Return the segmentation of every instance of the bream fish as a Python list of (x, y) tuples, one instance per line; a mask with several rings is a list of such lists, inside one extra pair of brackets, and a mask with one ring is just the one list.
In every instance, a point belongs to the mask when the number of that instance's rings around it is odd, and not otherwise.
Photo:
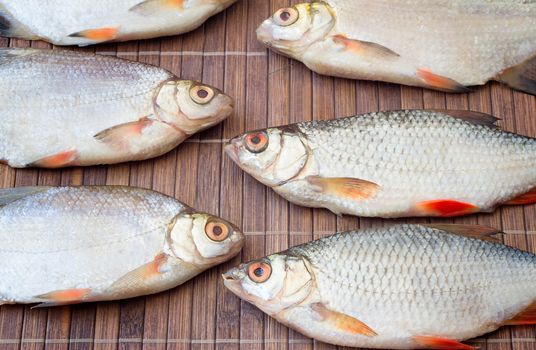
[(31, 40), (44, 40), (57, 45), (78, 45), (83, 46), (105, 42), (144, 39), (181, 34), (192, 30), (200, 26), (211, 16), (223, 10), (237, 0), (80, 0), (67, 2), (60, 0), (48, 0), (44, 1), (30, 0), (0, 0), (0, 35)]
[(228, 260), (239, 252), (244, 242), (244, 236), (236, 227), (224, 220), (195, 210), (170, 197), (149, 190), (125, 187), (26, 187), (0, 190), (0, 262), (0, 304), (21, 303), (38, 303), (42, 306), (49, 306), (129, 298), (156, 293), (175, 287), (213, 266)]
[(526, 204), (536, 202), (536, 139), (503, 131), (495, 126), (496, 118), (481, 113), (462, 111), (431, 111), (412, 110), (375, 113), (327, 121), (315, 121), (251, 132), (232, 139), (225, 148), (230, 157), (244, 170), (288, 200), (303, 206), (328, 208), (335, 213), (377, 217), (435, 216), (446, 217), (492, 211), (500, 204)]
[(215, 88), (194, 81), (182, 80), (165, 70), (157, 67), (111, 57), (62, 50), (0, 49), (0, 159), (14, 167), (39, 167), (52, 168), (115, 163), (147, 159), (161, 155), (173, 149), (191, 135), (222, 121), (233, 112), (233, 100)]
[(223, 275), (225, 285), (234, 293), (284, 324), (312, 338), (336, 345), (365, 348), (406, 349), (424, 348), (445, 349), (476, 349), (460, 342), (495, 330), (504, 325), (519, 325), (536, 324), (536, 255), (502, 245), (489, 236), (495, 230), (479, 226), (447, 225), (401, 225), (388, 228), (378, 228), (337, 234), (244, 264)]
[(257, 34), (259, 39), (274, 50), (301, 61), (318, 73), (348, 78), (384, 81), (454, 92), (465, 92), (468, 86), (481, 85), (491, 80), (501, 81), (514, 88), (536, 95), (536, 0), (329, 0), (301, 4), (279, 10), (259, 27)]

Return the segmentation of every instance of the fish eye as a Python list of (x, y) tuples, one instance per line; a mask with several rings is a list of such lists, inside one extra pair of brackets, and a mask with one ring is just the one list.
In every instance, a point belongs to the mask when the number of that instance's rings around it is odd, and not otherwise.
[(289, 8), (284, 8), (279, 10), (274, 14), (273, 19), (276, 24), (280, 26), (288, 26), (293, 24), (296, 23), (299, 18), (299, 13), (295, 8), (291, 7)]
[(211, 221), (206, 224), (205, 228), (205, 232), (209, 239), (216, 242), (221, 242), (225, 240), (230, 236), (231, 230), (226, 223), (218, 222)]
[(203, 105), (208, 103), (213, 99), (215, 95), (215, 91), (211, 88), (207, 86), (199, 85), (195, 85), (197, 86), (193, 86), (190, 90), (190, 96), (194, 102), (198, 103)]
[(248, 151), (252, 153), (260, 153), (267, 149), (269, 142), (268, 135), (264, 132), (256, 132), (254, 133), (248, 134), (245, 138), (245, 145)]
[(263, 261), (261, 262), (257, 262), (251, 263), (248, 267), (248, 275), (251, 280), (256, 283), (264, 283), (270, 278), (272, 271), (271, 265), (268, 263)]

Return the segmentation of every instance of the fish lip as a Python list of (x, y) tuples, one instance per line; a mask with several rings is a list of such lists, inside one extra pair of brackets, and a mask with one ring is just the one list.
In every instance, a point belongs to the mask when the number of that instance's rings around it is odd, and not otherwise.
[(273, 36), (269, 28), (270, 23), (269, 21), (271, 20), (265, 20), (256, 30), (256, 35), (258, 40), (267, 46), (271, 47), (273, 45), (269, 44), (273, 41)]
[(237, 164), (239, 165), (241, 164), (240, 160), (238, 147), (235, 145), (236, 141), (236, 139), (232, 139), (224, 146), (224, 150), (229, 157)]
[(235, 269), (231, 269), (231, 270), (223, 274), (222, 275), (223, 283), (225, 287), (238, 296), (241, 296), (243, 293), (243, 291), (240, 280), (237, 277), (235, 273)]

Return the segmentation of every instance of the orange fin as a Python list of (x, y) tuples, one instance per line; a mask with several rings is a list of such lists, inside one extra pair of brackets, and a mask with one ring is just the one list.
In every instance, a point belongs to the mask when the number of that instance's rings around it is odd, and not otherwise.
[(457, 341), (452, 339), (430, 336), (412, 336), (413, 339), (418, 345), (428, 347), (432, 349), (458, 350), (474, 350), (478, 348), (470, 346)]
[(161, 11), (171, 11), (169, 10), (182, 11), (184, 8), (184, 0), (146, 0), (132, 7), (129, 11), (135, 12), (144, 15), (153, 15)]
[(28, 167), (56, 168), (66, 167), (70, 165), (79, 158), (79, 153), (75, 150), (70, 150), (68, 151), (63, 151), (51, 156), (46, 157), (31, 163), (26, 166)]
[(307, 180), (314, 188), (315, 191), (356, 200), (363, 200), (371, 197), (375, 195), (379, 189), (380, 186), (372, 182), (364, 180), (352, 178), (327, 178), (316, 176), (308, 176)]
[(116, 39), (119, 31), (119, 27), (102, 27), (104, 28), (92, 29), (86, 30), (75, 33), (69, 35), (69, 37), (76, 37), (83, 38), (97, 42), (101, 42), (110, 41)]
[(499, 128), (496, 124), (500, 119), (485, 113), (477, 112), (473, 111), (455, 110), (441, 110), (430, 110), (428, 111), (440, 113), (463, 120), (472, 124), (486, 126), (492, 128)]
[(146, 290), (146, 292), (139, 294), (152, 294), (151, 285), (151, 279), (159, 277), (164, 273), (163, 268), (167, 261), (168, 257), (165, 253), (159, 253), (154, 259), (154, 260), (128, 273), (115, 282), (108, 288), (107, 293), (112, 293), (121, 292), (127, 290)]
[(91, 294), (92, 290), (90, 289), (70, 289), (64, 290), (55, 291), (45, 294), (34, 297), (37, 299), (40, 299), (44, 301), (43, 303), (36, 306), (37, 307), (43, 307), (63, 305), (78, 303), (86, 301)]
[(536, 301), (535, 301), (524, 310), (524, 311), (517, 315), (513, 318), (505, 323), (504, 325), (535, 325), (536, 323)]
[(504, 204), (508, 205), (517, 205), (532, 204), (536, 203), (536, 188), (533, 188), (528, 192), (509, 201)]
[(488, 241), (496, 243), (501, 243), (501, 240), (492, 236), (494, 235), (503, 233), (501, 231), (491, 227), (476, 225), (450, 224), (425, 224), (421, 225), (424, 226), (439, 230), (448, 232), (459, 235)]
[(497, 80), (504, 83), (517, 90), (523, 91), (532, 95), (536, 95), (536, 56), (530, 59), (519, 65), (505, 70), (498, 75)]
[(417, 70), (417, 75), (428, 87), (439, 90), (449, 92), (469, 92), (470, 90), (466, 87), (455, 81), (449, 78), (438, 75), (427, 69), (421, 68)]
[(338, 35), (334, 35), (332, 39), (336, 44), (340, 44), (344, 46), (346, 50), (348, 50), (359, 55), (387, 58), (395, 58), (400, 57), (400, 55), (386, 47), (372, 42), (362, 41), (348, 38), (344, 35), (340, 34)]
[(447, 217), (451, 217), (471, 214), (479, 211), (479, 208), (469, 203), (466, 203), (453, 200), (446, 200), (435, 200), (418, 203), (416, 207), (419, 213), (432, 216)]
[(123, 148), (127, 147), (131, 139), (134, 137), (140, 136), (145, 128), (151, 125), (155, 121), (148, 118), (149, 117), (144, 117), (137, 121), (123, 124), (112, 127), (101, 132), (93, 136), (98, 140), (104, 143), (109, 144), (115, 148)]
[(369, 337), (377, 336), (377, 333), (364, 323), (355, 318), (342, 313), (331, 310), (327, 308), (324, 304), (320, 303), (316, 303), (311, 305), (312, 310), (318, 314), (323, 320), (327, 322), (332, 326), (341, 331), (347, 332), (353, 334), (360, 334)]

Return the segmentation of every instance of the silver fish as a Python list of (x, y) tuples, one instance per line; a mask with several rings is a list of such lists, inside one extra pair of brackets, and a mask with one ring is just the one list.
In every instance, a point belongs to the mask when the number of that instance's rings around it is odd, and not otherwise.
[(536, 95), (536, 0), (327, 0), (301, 4), (279, 10), (258, 28), (258, 39), (274, 50), (301, 61), (318, 73), (348, 78), (386, 81), (447, 91), (462, 92), (467, 91), (467, 86), (484, 84), (490, 80), (501, 81), (515, 88)]
[(211, 16), (223, 10), (237, 0), (77, 0), (73, 1), (53, 0), (42, 1), (34, 0), (0, 0), (0, 35), (31, 40), (44, 40), (57, 45), (78, 45), (83, 46), (105, 42), (144, 39), (181, 34), (192, 30), (200, 26)]
[(505, 246), (487, 236), (497, 231), (485, 227), (461, 225), (401, 225), (388, 228), (378, 228), (342, 233), (312, 242), (239, 266), (223, 275), (224, 283), (230, 290), (241, 298), (252, 303), (277, 320), (309, 337), (336, 345), (367, 348), (404, 349), (424, 348), (447, 349), (476, 349), (460, 342), (492, 331), (504, 325), (536, 324), (536, 255)]
[(495, 125), (496, 118), (476, 112), (458, 111), (414, 111), (383, 112), (327, 121), (315, 121), (251, 132), (232, 139), (225, 149), (232, 159), (244, 170), (288, 200), (303, 206), (327, 208), (337, 214), (388, 217), (421, 216), (439, 216), (446, 217), (492, 211), (500, 204), (526, 204), (536, 202), (536, 140), (500, 130)]
[(178, 286), (202, 272), (235, 256), (240, 251), (245, 237), (235, 226), (222, 219), (194, 210), (174, 199), (159, 193), (143, 189), (110, 186), (106, 187), (28, 187), (0, 190), (0, 239), (2, 243), (0, 250), (0, 304), (21, 303), (39, 303), (43, 306), (47, 306), (129, 298), (156, 293)]
[(233, 112), (233, 100), (215, 88), (192, 81), (182, 80), (161, 68), (111, 57), (59, 50), (13, 49), (0, 49), (0, 159), (14, 167), (26, 167), (31, 166), (51, 168), (105, 164), (147, 159), (161, 155), (171, 150), (191, 135), (222, 121)]

